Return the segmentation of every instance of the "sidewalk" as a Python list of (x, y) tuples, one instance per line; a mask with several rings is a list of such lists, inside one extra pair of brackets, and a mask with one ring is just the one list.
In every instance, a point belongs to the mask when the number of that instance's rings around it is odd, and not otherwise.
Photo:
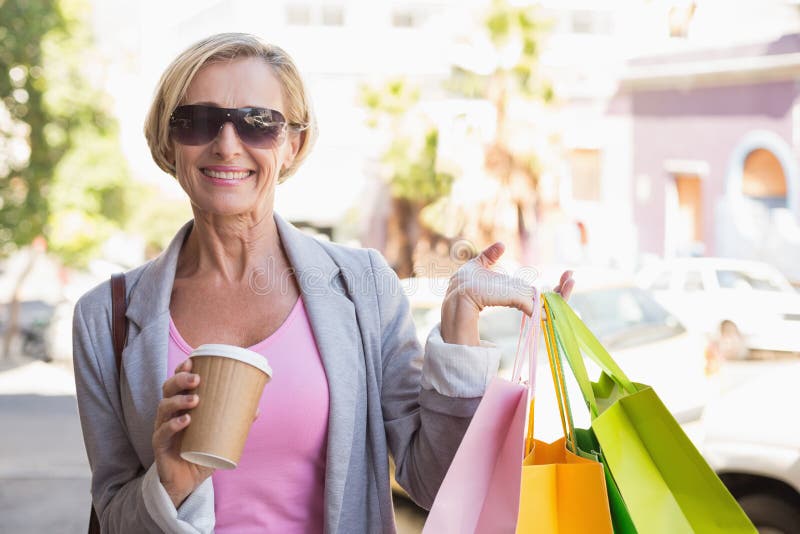
[(22, 395), (26, 394), (52, 396), (75, 396), (75, 390), (74, 377), (69, 363), (60, 361), (51, 363), (20, 357), (13, 357), (7, 361), (0, 360), (0, 395)]
[(38, 361), (18, 358), (0, 363), (0, 428), (6, 429), (0, 436), (0, 533), (85, 533), (89, 510), (89, 469), (85, 454), (78, 416), (73, 376), (70, 369), (61, 364), (49, 364)]

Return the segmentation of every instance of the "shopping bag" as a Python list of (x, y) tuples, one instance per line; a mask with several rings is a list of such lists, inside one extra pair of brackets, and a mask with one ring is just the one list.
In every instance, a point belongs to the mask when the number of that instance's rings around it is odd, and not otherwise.
[[(523, 358), (518, 348), (511, 381), (494, 378), (479, 406), (439, 490), (423, 530), (424, 534), (476, 533), (483, 534), (513, 533), (522, 534), (612, 534), (612, 528), (602, 464), (579, 456), (572, 441), (571, 421), (562, 411), (563, 402), (559, 399), (559, 408), (565, 430), (565, 437), (551, 444), (534, 440), (533, 412), (539, 317), (541, 310), (538, 295), (534, 300), (534, 316), (530, 319), (524, 316), (520, 336)], [(558, 394), (564, 396), (563, 376), (550, 367)], [(525, 384), (519, 382), (524, 361), (528, 363), (528, 380)]]
[[(700, 454), (653, 390), (647, 385), (631, 382), (595, 337), (558, 294), (550, 293), (543, 296), (550, 311), (548, 319), (552, 320), (557, 340), (577, 381), (592, 417), (591, 428), (636, 529), (645, 534), (669, 534), (692, 533), (715, 534), (757, 533), (755, 528), (721, 481)], [(580, 349), (603, 370), (597, 382), (590, 382)]]
[(571, 534), (609, 534), (613, 532), (602, 464), (596, 461), (579, 456), (568, 449), (566, 438), (562, 438), (553, 443), (535, 442), (533, 452), (523, 461), (519, 518), (516, 532), (522, 534), (546, 533)]
[[(529, 381), (526, 385), (520, 381), (521, 366), (519, 362), (520, 350), (518, 345), (517, 355), (511, 381), (496, 376), (490, 383), (476, 411), (436, 496), (423, 530), (423, 534), (512, 533), (516, 527), (520, 496), (521, 464), (524, 452), (524, 443), (529, 390), (535, 382)], [(529, 347), (539, 332), (533, 320), (523, 324), (519, 345)], [(534, 308), (538, 310), (540, 306), (538, 291), (534, 299)], [(536, 358), (532, 352), (529, 357)], [(532, 367), (535, 373), (535, 361)]]
[[(614, 534), (638, 534), (614, 479), (603, 456), (599, 445), (591, 429), (585, 429), (573, 428), (571, 406), (564, 387), (563, 394), (559, 395), (560, 407), (565, 419), (562, 423), (572, 430), (574, 437), (575, 453), (580, 456), (602, 464), (606, 487)], [(549, 358), (552, 363), (551, 367), (563, 374), (558, 342), (555, 335), (554, 324), (547, 301), (543, 299), (542, 329)], [(559, 387), (563, 387), (563, 377), (559, 381)]]
[[(533, 447), (527, 448), (530, 438), (526, 442), (526, 457), (523, 462), (519, 518), (516, 532), (520, 534), (549, 533), (556, 534), (581, 534), (586, 533), (609, 534), (613, 531), (603, 465), (589, 454), (584, 454), (578, 448), (560, 360), (548, 341), (547, 351), (564, 437), (550, 444), (533, 439)], [(531, 417), (527, 435), (532, 436), (535, 422)], [(545, 332), (547, 327), (543, 320)]]

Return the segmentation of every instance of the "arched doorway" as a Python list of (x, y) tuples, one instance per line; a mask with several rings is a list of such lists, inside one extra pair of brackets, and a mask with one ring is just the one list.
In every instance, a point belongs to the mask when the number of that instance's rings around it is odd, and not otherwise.
[(789, 145), (783, 138), (774, 132), (763, 130), (757, 130), (748, 133), (732, 152), (726, 179), (726, 196), (731, 199), (746, 198), (761, 202), (770, 208), (788, 208), (800, 222), (800, 170)]
[(768, 208), (787, 208), (787, 186), (786, 177), (782, 165), (773, 152), (765, 148), (757, 148), (749, 153), (745, 159), (742, 174), (742, 194), (751, 199), (759, 202)]

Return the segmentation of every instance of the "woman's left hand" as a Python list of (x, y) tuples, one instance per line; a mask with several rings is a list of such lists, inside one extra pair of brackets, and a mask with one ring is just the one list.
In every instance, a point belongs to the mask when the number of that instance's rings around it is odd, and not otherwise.
[[(487, 306), (504, 306), (516, 308), (529, 315), (533, 313), (532, 305), (535, 289), (523, 280), (498, 272), (492, 271), (491, 268), (503, 254), (505, 248), (502, 243), (497, 242), (487, 248), (477, 257), (464, 264), (451, 278), (442, 306), (441, 325), (441, 337), (445, 343), (479, 346), (478, 319), (480, 311)], [(571, 271), (565, 271), (555, 290), (567, 300), (574, 286)]]

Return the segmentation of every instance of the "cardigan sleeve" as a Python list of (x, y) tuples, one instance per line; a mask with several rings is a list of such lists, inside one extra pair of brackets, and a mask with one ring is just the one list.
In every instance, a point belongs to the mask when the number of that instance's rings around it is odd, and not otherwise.
[(382, 372), (381, 403), (388, 445), (396, 466), (395, 478), (417, 504), (429, 510), (489, 381), (497, 372), (500, 360), (500, 350), (487, 342), (478, 347), (443, 343), (437, 326), (428, 338), (424, 354), (418, 342), (408, 300), (399, 288), (397, 276), (378, 252), (370, 249), (370, 259), (376, 280), (381, 329), (383, 368)]
[[(105, 321), (93, 315), (108, 315), (106, 308), (91, 303), (104, 298), (110, 301), (110, 292), (101, 293), (93, 298), (82, 298), (75, 307), (73, 319), (73, 358), (79, 414), (88, 458), (92, 473), (91, 482), (92, 501), (100, 522), (102, 532), (129, 533), (179, 533), (196, 534), (214, 532), (213, 487), (210, 478), (203, 482), (176, 510), (159, 480), (154, 463), (145, 471), (129, 439), (122, 417), (119, 401), (118, 375), (113, 362), (113, 352), (110, 341), (110, 325), (100, 335), (109, 338), (109, 342), (100, 344), (97, 332), (92, 332), (88, 324), (98, 325)], [(99, 354), (110, 350), (112, 354), (103, 360), (98, 358)], [(99, 343), (106, 351), (95, 350)], [(98, 319), (87, 323), (87, 318)]]

